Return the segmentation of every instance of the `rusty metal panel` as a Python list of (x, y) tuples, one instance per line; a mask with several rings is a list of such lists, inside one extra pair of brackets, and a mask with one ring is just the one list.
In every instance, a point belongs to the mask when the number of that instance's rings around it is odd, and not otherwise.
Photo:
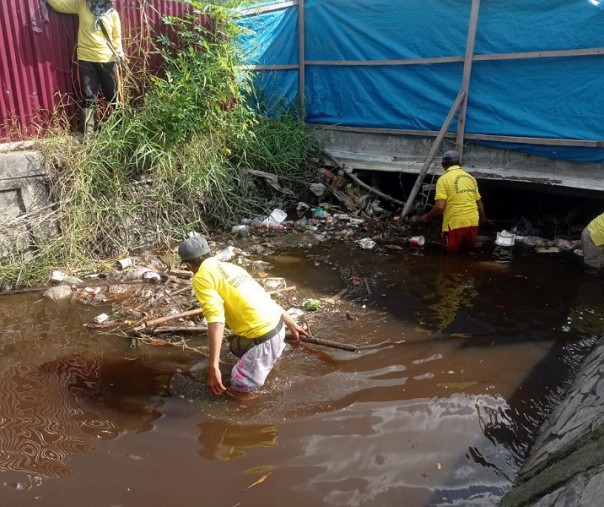
[[(1, 0), (0, 8), (0, 141), (25, 139), (44, 134), (44, 128), (49, 124), (49, 116), (59, 106), (69, 117), (73, 117), (76, 110), (76, 96), (73, 83), (75, 48), (78, 23), (77, 16), (57, 13), (47, 5), (46, 0)], [(122, 20), (124, 43), (127, 54), (141, 54), (148, 50), (147, 37), (162, 30), (162, 17), (166, 15), (181, 16), (191, 8), (187, 4), (166, 0), (117, 0), (115, 6)]]

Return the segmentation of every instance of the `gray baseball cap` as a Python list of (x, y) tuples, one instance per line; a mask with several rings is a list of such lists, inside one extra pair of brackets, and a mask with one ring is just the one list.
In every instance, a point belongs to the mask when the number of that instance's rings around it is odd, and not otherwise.
[(455, 150), (448, 150), (443, 154), (442, 159), (442, 164), (459, 164), (460, 162), (460, 157), (459, 153)]
[(206, 240), (200, 236), (195, 236), (187, 239), (180, 243), (178, 249), (178, 253), (182, 262), (189, 262), (200, 258), (210, 253), (210, 248)]

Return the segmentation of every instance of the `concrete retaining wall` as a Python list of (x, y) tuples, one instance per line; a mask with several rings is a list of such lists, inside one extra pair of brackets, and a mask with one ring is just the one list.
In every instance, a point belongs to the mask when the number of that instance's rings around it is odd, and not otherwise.
[(38, 211), (48, 209), (50, 205), (49, 192), (43, 155), (39, 152), (31, 150), (31, 145), (22, 143), (0, 145), (0, 258), (16, 254), (27, 254), (39, 244), (45, 241), (56, 232), (56, 227), (48, 221), (24, 220), (28, 218), (33, 218)]
[(585, 361), (562, 403), (554, 410), (549, 419), (542, 427), (530, 454), (515, 482), (514, 488), (502, 498), (500, 507), (594, 507), (604, 505), (604, 338), (602, 338), (594, 350)]

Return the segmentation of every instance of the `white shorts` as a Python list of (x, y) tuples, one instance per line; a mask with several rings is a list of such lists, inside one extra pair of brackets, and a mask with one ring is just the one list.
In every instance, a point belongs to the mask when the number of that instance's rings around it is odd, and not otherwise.
[(242, 392), (248, 392), (264, 385), (266, 379), (276, 361), (281, 355), (285, 347), (285, 325), (283, 325), (280, 331), (270, 339), (264, 342), (254, 346), (241, 357), (234, 366), (231, 373), (231, 386), (234, 390)]

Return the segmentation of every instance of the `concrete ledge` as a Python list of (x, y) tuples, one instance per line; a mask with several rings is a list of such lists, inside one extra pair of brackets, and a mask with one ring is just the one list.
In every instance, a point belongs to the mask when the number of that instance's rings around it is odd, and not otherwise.
[[(567, 188), (583, 191), (604, 191), (604, 166), (598, 164), (580, 163), (540, 157), (510, 150), (493, 148), (472, 144), (464, 149), (464, 168), (478, 179), (537, 184), (545, 190), (549, 187)], [(326, 152), (350, 169), (418, 174), (433, 143), (434, 138), (406, 137), (399, 135), (324, 129), (317, 130), (317, 135)], [(439, 175), (443, 173), (438, 155), (428, 173)], [(450, 140), (445, 139), (438, 154), (454, 146)]]

